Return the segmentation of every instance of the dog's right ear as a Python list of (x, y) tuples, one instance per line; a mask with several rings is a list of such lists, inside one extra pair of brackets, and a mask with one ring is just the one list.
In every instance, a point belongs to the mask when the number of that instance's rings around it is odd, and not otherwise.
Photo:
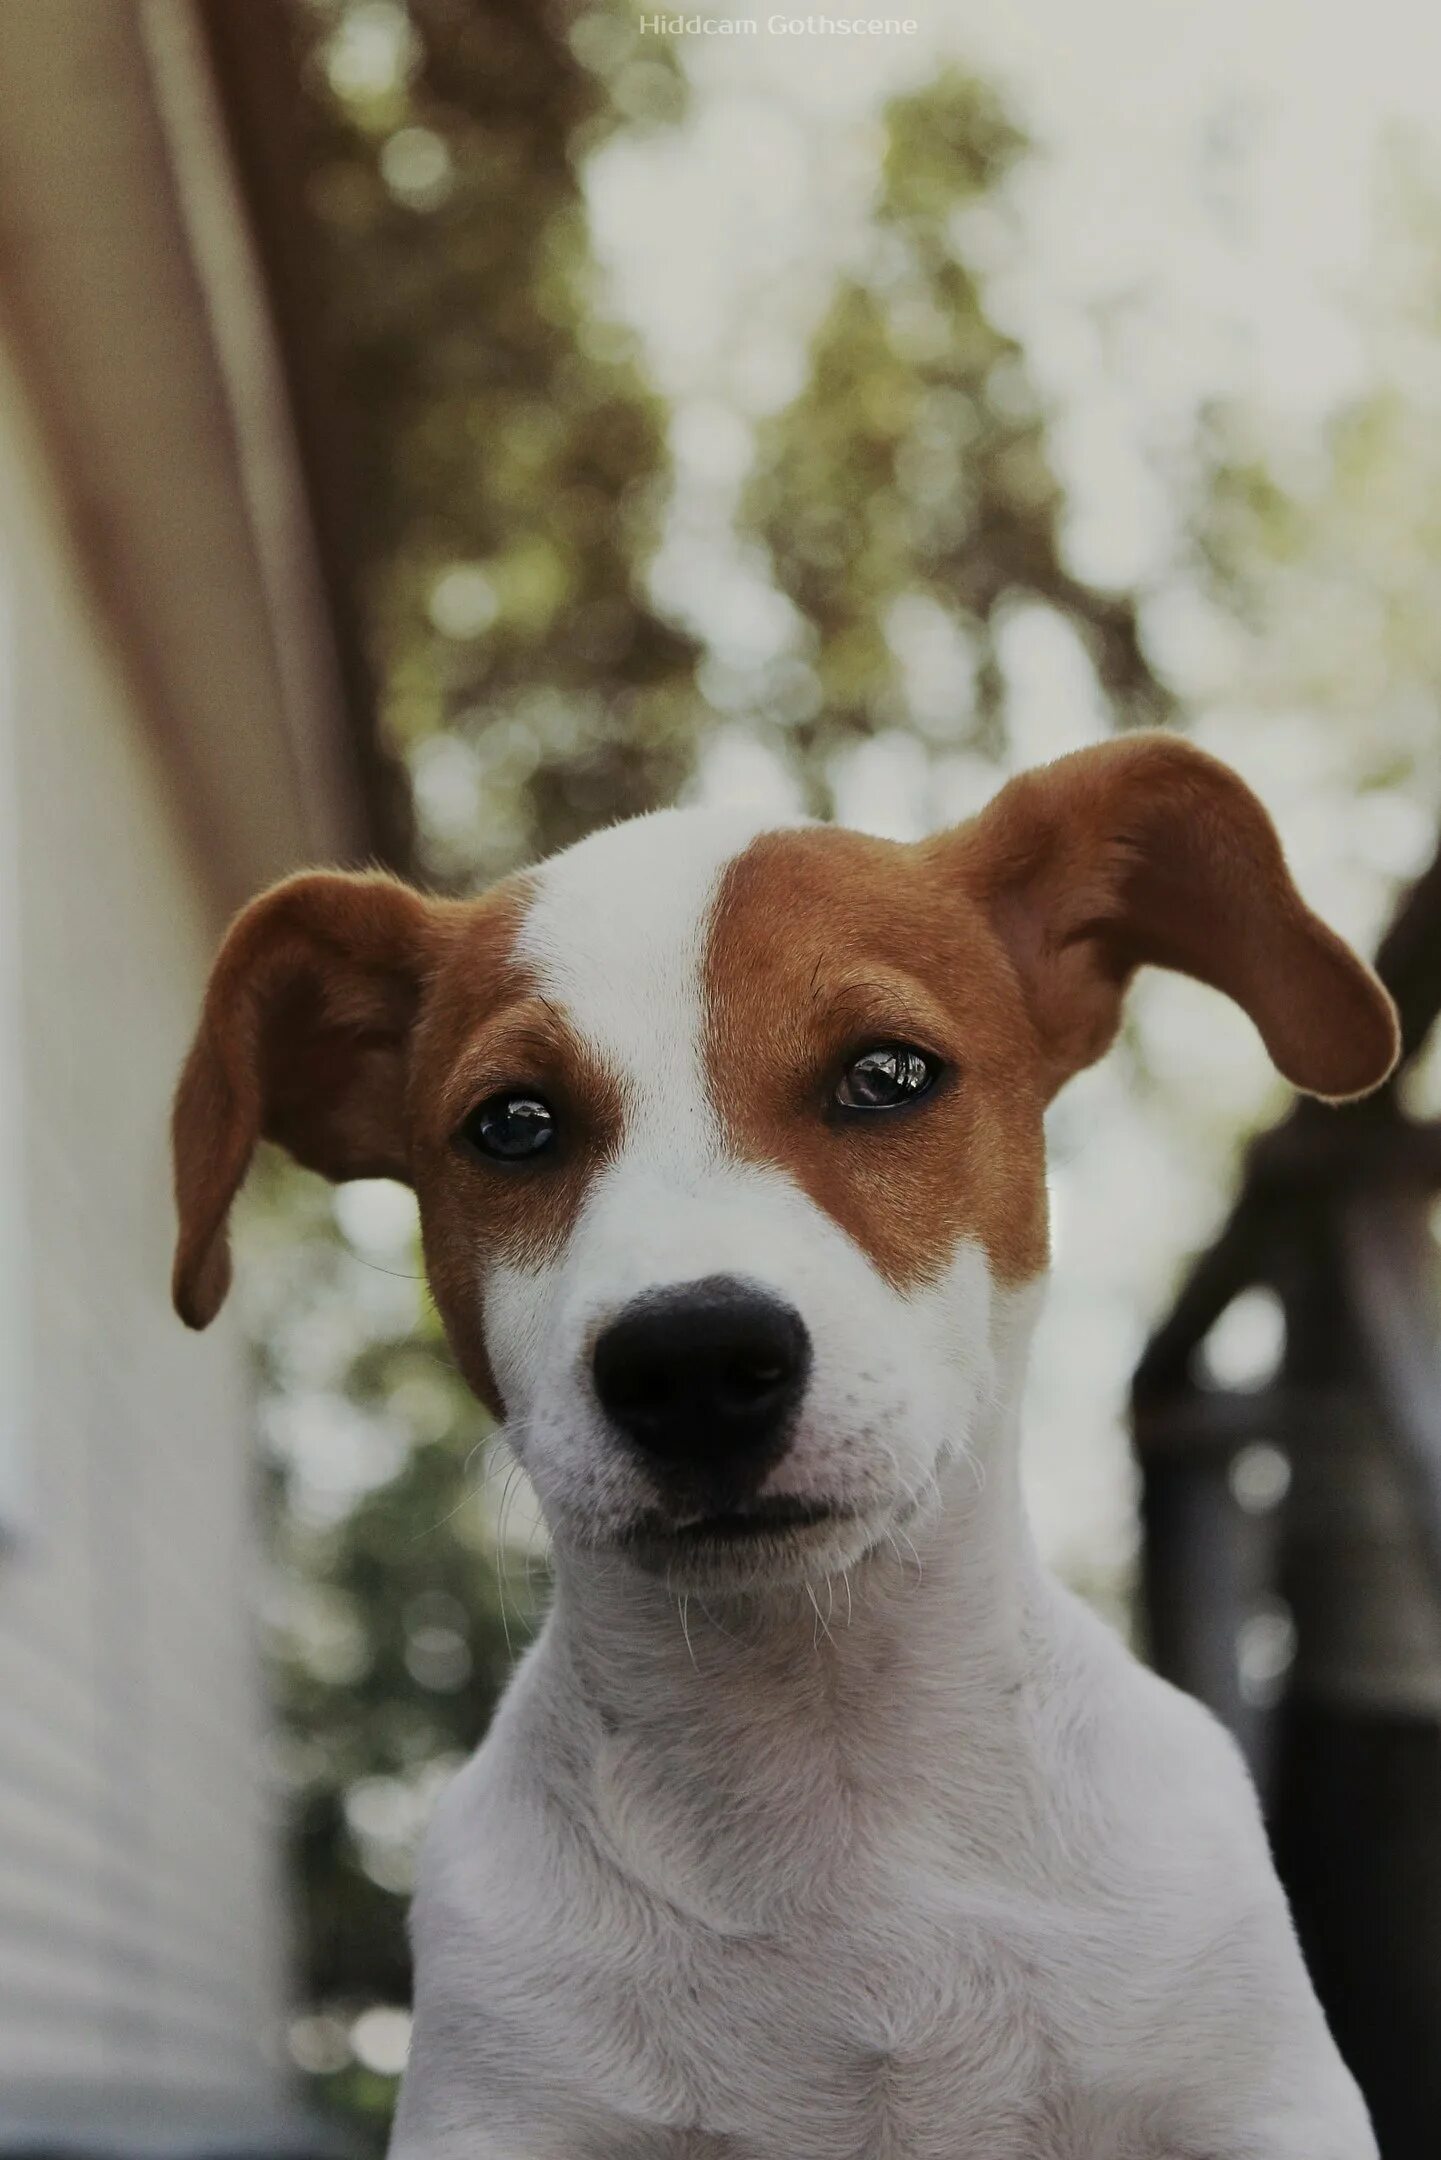
[(179, 1084), (172, 1125), (178, 1239), (172, 1284), (175, 1308), (187, 1325), (203, 1329), (217, 1314), (231, 1282), (227, 1215), (261, 1136), (334, 1181), (379, 1175), (410, 1181), (405, 1101), (409, 1038), (446, 910), (388, 876), (314, 872), (293, 878), (255, 900), (235, 919), (212, 971), (199, 1027)]
[(1160, 966), (1189, 975), (1227, 994), (1252, 1018), (1278, 1070), (1301, 1090), (1337, 1102), (1370, 1093), (1392, 1072), (1400, 1048), (1395, 1006), (1374, 973), (1307, 907), (1290, 874), (1277, 833), (1261, 803), (1231, 769), (1174, 734), (1120, 735), (1013, 778), (973, 823), (926, 845), (981, 903), (1010, 954), (1035, 1027), (1043, 1099), (1102, 1054), (1116, 1035), (1125, 991), (1138, 966)]

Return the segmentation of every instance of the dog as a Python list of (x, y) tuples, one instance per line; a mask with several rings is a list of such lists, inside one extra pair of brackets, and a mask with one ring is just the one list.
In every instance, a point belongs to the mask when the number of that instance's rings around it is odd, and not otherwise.
[(1108, 1048), (1138, 966), (1179, 969), (1237, 1000), (1294, 1086), (1339, 1101), (1380, 1084), (1398, 1055), (1396, 1016), (1381, 983), (1302, 902), (1264, 809), (1230, 769), (1169, 734), (1114, 739), (1012, 780), (973, 822), (914, 845), (701, 808), (664, 811), (609, 828), (472, 901), (432, 899), (382, 875), (303, 874), (254, 901), (224, 941), (176, 1101), (177, 1309), (195, 1327), (214, 1317), (230, 1281), (226, 1215), (261, 1135), (330, 1178), (393, 1176), (417, 1191), (428, 1276), (458, 1364), (530, 1475), (554, 1540), (555, 1602), (478, 1752), (439, 1802), (413, 1908), (417, 2011), (392, 2160), (1376, 2160), (1367, 2114), (1312, 1993), (1242, 1761), (1212, 1717), (1145, 1669), (1037, 1560), (1019, 1496), (1017, 1403), (1048, 1250), (1042, 1112), (1059, 1087)]

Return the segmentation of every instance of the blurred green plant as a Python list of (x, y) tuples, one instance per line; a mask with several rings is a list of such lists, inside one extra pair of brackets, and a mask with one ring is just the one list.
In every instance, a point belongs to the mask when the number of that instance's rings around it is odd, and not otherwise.
[(457, 1380), (421, 1279), (412, 1205), (398, 1186), (327, 1187), (267, 1152), (250, 1183), (243, 1219), (245, 1323), (259, 1359), (271, 1534), (264, 1623), (276, 1712), (275, 1777), (284, 1812), (297, 1916), (301, 2011), (292, 2028), (292, 2053), (330, 2101), (360, 2119), (388, 2119), (395, 2071), (367, 2040), (367, 2020), (376, 2007), (405, 2005), (410, 1991), (403, 1922), (420, 1828), (436, 1791), (481, 1737), (517, 1650), (534, 1622), (544, 1575), (508, 1546), (487, 1448), (489, 1420)]
[(369, 620), (386, 737), (409, 764), (417, 792), (423, 869), (445, 882), (485, 879), (607, 820), (672, 794), (684, 776), (699, 715), (692, 642), (650, 605), (643, 578), (666, 494), (665, 410), (643, 378), (632, 333), (605, 313), (589, 242), (578, 168), (614, 127), (665, 125), (681, 108), (680, 78), (660, 40), (641, 45), (637, 15), (621, 0), (586, 6), (551, 0), (296, 0), (308, 114), (309, 203), (324, 242), (324, 307), (338, 383), (353, 422)]
[[(1144, 652), (1132, 598), (1096, 592), (1066, 568), (1061, 535), (1066, 503), (1048, 454), (1045, 419), (1020, 346), (993, 321), (974, 257), (983, 244), (979, 213), (990, 213), (1026, 144), (986, 87), (953, 70), (889, 107), (882, 183), (863, 265), (840, 284), (813, 344), (807, 383), (797, 399), (763, 427), (741, 517), (769, 549), (776, 579), (806, 628), (807, 698), (788, 735), (824, 808), (823, 777), (838, 750), (887, 728), (918, 728), (934, 745), (966, 745), (1000, 765), (1005, 747), (1007, 689), (997, 637), (1020, 607), (1047, 607), (1077, 634), (1117, 724), (1160, 724), (1172, 716), (1171, 702)], [(941, 661), (947, 688), (935, 705), (918, 693), (913, 674), (930, 657)]]
[[(1322, 436), (1295, 439), (1235, 402), (1208, 415), (1205, 484), (1198, 492), (1196, 541), (1207, 582), (1241, 646), (1228, 657), (1231, 674), (1261, 713), (1300, 715), (1326, 734), (1351, 789), (1376, 790), (1394, 830), (1388, 852), (1381, 817), (1372, 818), (1381, 866), (1402, 877), (1420, 868), (1435, 828), (1418, 776), (1436, 773), (1435, 746), (1441, 727), (1441, 629), (1436, 566), (1441, 556), (1441, 170), (1435, 146), (1400, 133), (1383, 160), (1376, 245), (1351, 316), (1362, 352), (1361, 386), (1332, 417)], [(1412, 792), (1409, 815), (1394, 790)]]

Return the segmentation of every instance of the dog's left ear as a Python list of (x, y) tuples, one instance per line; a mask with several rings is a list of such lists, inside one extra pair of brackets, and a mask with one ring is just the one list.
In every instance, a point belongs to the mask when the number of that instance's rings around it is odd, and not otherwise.
[(1394, 1006), (1374, 973), (1305, 905), (1290, 875), (1274, 826), (1256, 798), (1230, 769), (1176, 736), (1145, 733), (1086, 749), (1012, 780), (973, 823), (930, 843), (948, 877), (957, 877), (986, 911), (1015, 964), (1039, 1041), (1045, 1098), (1106, 1049), (1117, 1031), (1125, 987), (1136, 968), (1147, 963), (1180, 971), (1225, 992), (1250, 1015), (1279, 1071), (1299, 1089), (1334, 1101), (1352, 1098), (1379, 1086), (1397, 1061), (1399, 1037)]
[(179, 1235), (172, 1278), (175, 1307), (186, 1324), (201, 1329), (216, 1316), (231, 1282), (227, 1215), (261, 1136), (277, 1141), (299, 1161), (335, 1181), (375, 1175), (410, 1180), (405, 1100), (410, 1036), (426, 974), (436, 954), (445, 908), (386, 876), (313, 873), (292, 878), (251, 903), (234, 922), (212, 971), (199, 1028), (180, 1081), (171, 1125)]

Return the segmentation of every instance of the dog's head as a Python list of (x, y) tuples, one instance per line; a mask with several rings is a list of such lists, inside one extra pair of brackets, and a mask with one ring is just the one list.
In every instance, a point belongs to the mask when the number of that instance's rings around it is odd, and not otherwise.
[(1395, 1015), (1379, 982), (1301, 902), (1266, 814), (1233, 773), (1177, 739), (1149, 736), (1108, 743), (1011, 782), (977, 821), (915, 846), (814, 826), (765, 831), (731, 814), (674, 810), (610, 829), (472, 902), (434, 901), (382, 876), (302, 875), (258, 899), (235, 923), (217, 963), (176, 1105), (177, 1309), (195, 1327), (211, 1320), (229, 1285), (226, 1214), (261, 1135), (333, 1179), (390, 1175), (416, 1188), (430, 1280), (459, 1364), (478, 1395), (502, 1416), (560, 1540), (608, 1547), (689, 1578), (800, 1574), (845, 1567), (924, 1504), (947, 1457), (971, 1444), (1047, 1246), (1042, 1116), (1050, 1096), (1112, 1041), (1127, 981), (1141, 963), (1179, 969), (1229, 994), (1248, 1012), (1282, 1074), (1311, 1093), (1345, 1099), (1382, 1081), (1397, 1055)]

